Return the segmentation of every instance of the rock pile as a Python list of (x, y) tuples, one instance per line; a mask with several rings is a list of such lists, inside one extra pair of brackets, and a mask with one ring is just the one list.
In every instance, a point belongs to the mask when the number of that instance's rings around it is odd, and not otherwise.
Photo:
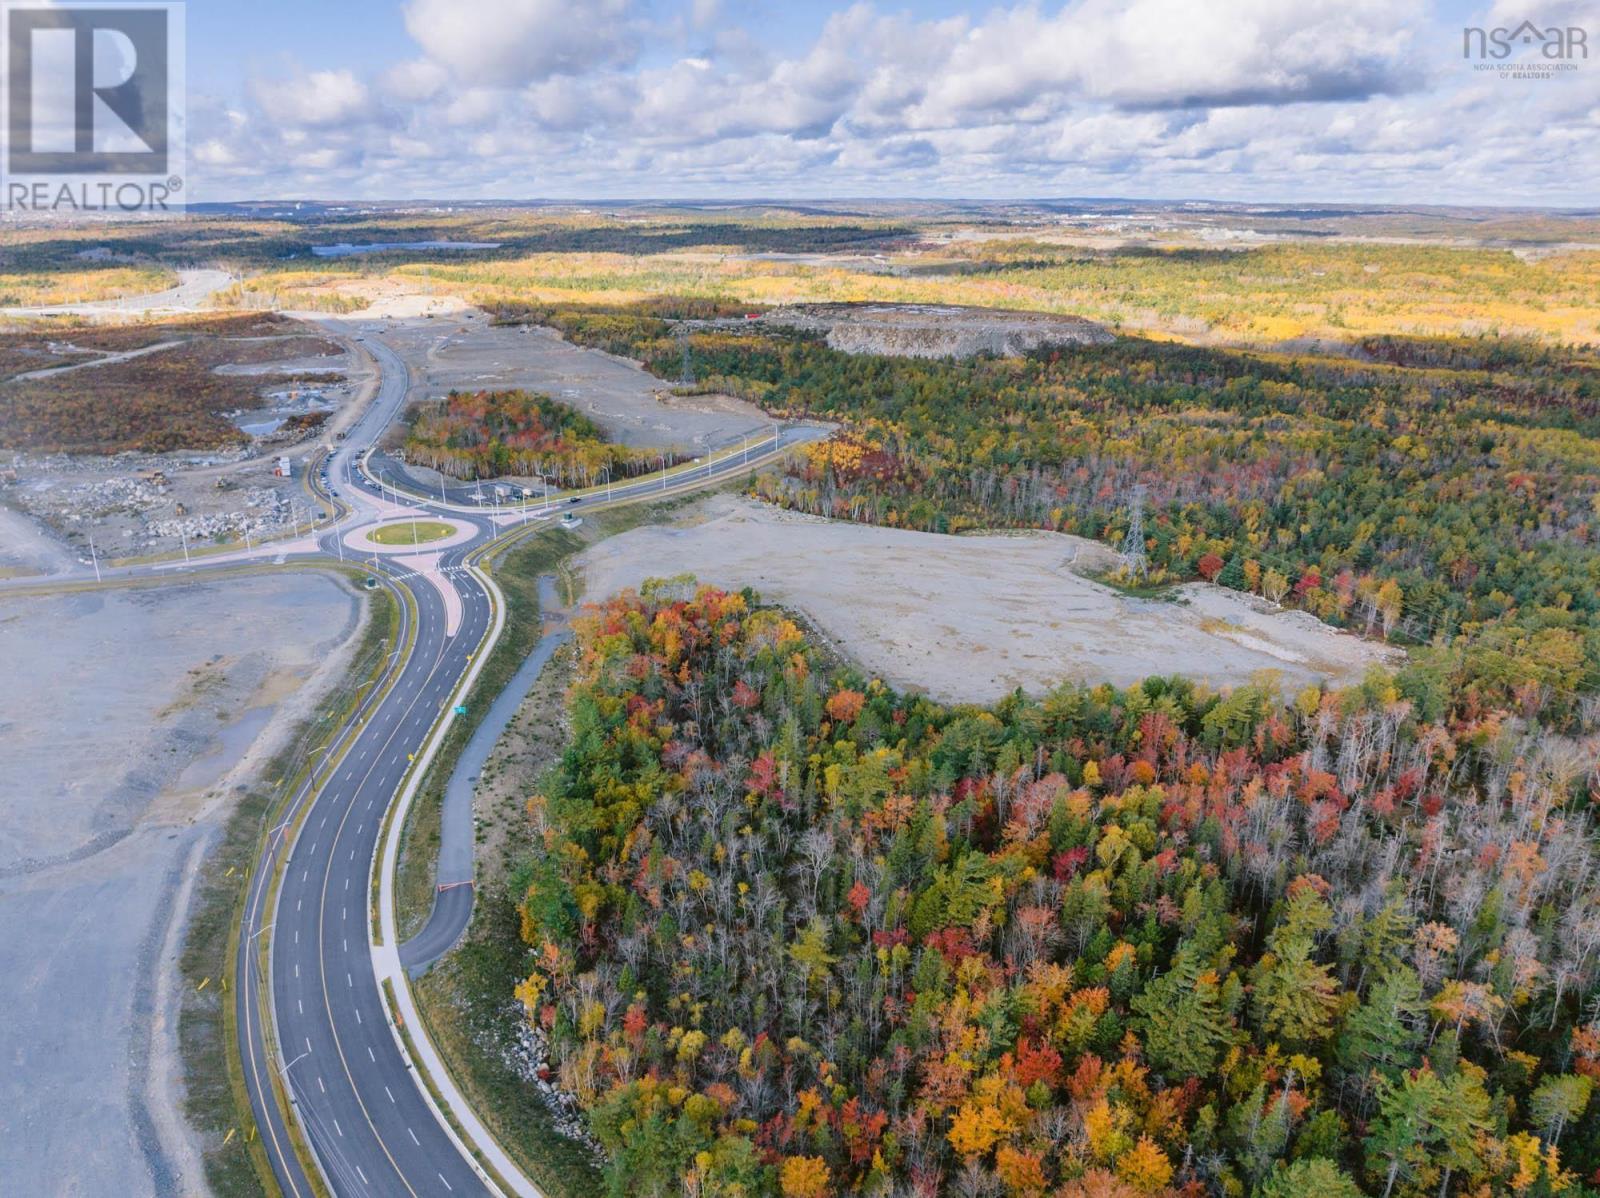
[(825, 334), (828, 346), (846, 353), (917, 357), (969, 357), (981, 354), (1016, 357), (1046, 345), (1110, 343), (1113, 333), (1095, 322), (1071, 315), (942, 305), (841, 303), (799, 305), (777, 309), (762, 316), (761, 321)]

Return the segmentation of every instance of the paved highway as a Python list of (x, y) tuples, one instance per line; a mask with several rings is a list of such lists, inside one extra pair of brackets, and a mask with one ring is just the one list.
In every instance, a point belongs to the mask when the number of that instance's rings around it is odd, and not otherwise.
[[(323, 562), (352, 524), (406, 510), (444, 514), (473, 528), (472, 539), (442, 552), (431, 572), (374, 568), (411, 600), (400, 644), (414, 638), (344, 733), (323, 750), (314, 788), (299, 797), (265, 852), (282, 865), (276, 896), (269, 895), (270, 868), (257, 869), (243, 927), (237, 976), (252, 981), (235, 990), (246, 1081), (269, 1157), (286, 1194), (310, 1194), (305, 1165), (295, 1154), (274, 1091), (280, 1085), (328, 1184), (339, 1195), (474, 1195), (494, 1192), (435, 1114), (407, 1052), (390, 1025), (372, 950), (369, 888), (385, 814), (398, 793), (411, 762), (449, 707), (450, 699), (491, 624), (491, 598), (466, 561), (495, 537), (537, 528), (537, 511), (483, 508), (384, 491), (363, 469), (368, 451), (405, 402), (411, 378), (403, 358), (370, 334), (362, 340), (382, 370), (378, 395), (327, 461), (329, 480), (355, 512), (321, 540)], [(723, 480), (820, 430), (786, 429), (691, 471), (635, 481), (557, 505), (562, 512), (655, 499), (663, 493)], [(398, 957), (411, 967), (427, 963), (455, 942), (471, 917), (473, 888), (466, 884), (441, 892), (427, 927)], [(471, 878), (471, 801), (446, 811), (467, 859), (442, 859), (442, 882)], [(259, 966), (261, 935), (268, 943), (265, 984)], [(444, 587), (454, 592), (457, 624), (453, 629)], [(515, 1190), (532, 1193), (526, 1181), (512, 1180)]]
[[(371, 558), (370, 571), (397, 600), (400, 646), (345, 725), (313, 751), (317, 768), (288, 802), (250, 877), (232, 990), (244, 1079), (263, 1145), (284, 1194), (309, 1198), (317, 1172), (335, 1195), (481, 1195), (498, 1193), (442, 1119), (418, 1077), (410, 1050), (393, 1028), (379, 974), (399, 979), (401, 963), (418, 967), (452, 945), (471, 917), (472, 886), (443, 891), (424, 932), (410, 946), (374, 945), (371, 892), (385, 817), (400, 795), (411, 760), (435, 739), (459, 685), (497, 627), (489, 590), (468, 562), (493, 541), (536, 532), (550, 516), (654, 499), (738, 476), (789, 446), (824, 433), (818, 428), (786, 428), (694, 467), (578, 496), (557, 495), (550, 510), (484, 508), (385, 491), (363, 471), (363, 461), (406, 401), (411, 375), (402, 358), (370, 330), (358, 340), (379, 364), (379, 386), (371, 404), (325, 460), (329, 489), (339, 491), (340, 518), (311, 538), (176, 562), (70, 571), (44, 581), (0, 580), (8, 593), (194, 576), (265, 564), (316, 568), (356, 556), (349, 539), (365, 527), (407, 513), (443, 515), (468, 531), (435, 553), (400, 548)], [(445, 882), (471, 876), (470, 793), (447, 812), (465, 849), (442, 862)], [(537, 1194), (485, 1134), (471, 1146), (496, 1164), (514, 1193)], [(307, 1163), (296, 1151), (292, 1122), (315, 1159)], [(456, 1122), (475, 1129), (475, 1114), (455, 1106)], [(416, 1049), (426, 1061), (433, 1052), (422, 1040)], [(449, 1098), (453, 1083), (434, 1077)]]

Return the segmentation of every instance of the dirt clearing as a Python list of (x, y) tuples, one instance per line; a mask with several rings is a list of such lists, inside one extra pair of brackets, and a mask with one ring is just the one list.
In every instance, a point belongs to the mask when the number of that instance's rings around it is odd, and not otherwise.
[(1287, 688), (1323, 679), (1346, 683), (1399, 654), (1245, 595), (1201, 583), (1180, 587), (1171, 600), (1133, 599), (1077, 573), (1110, 552), (1096, 542), (1050, 533), (954, 537), (821, 520), (723, 494), (696, 505), (672, 525), (637, 528), (595, 545), (578, 558), (588, 600), (597, 600), (651, 577), (688, 573), (726, 588), (752, 586), (763, 598), (801, 610), (852, 659), (888, 682), (947, 701), (992, 702), (1016, 688), (1039, 693), (1066, 679), (1127, 685), (1153, 674), (1184, 674), (1221, 688), (1246, 682), (1260, 670), (1275, 670)]
[(0, 760), (5, 761), (5, 821), (0, 836), (0, 1055), (0, 1173), (6, 1194), (143, 1196), (204, 1192), (197, 1159), (181, 1118), (181, 1070), (176, 1051), (176, 986), (189, 880), (224, 820), (231, 801), (321, 692), (347, 668), (346, 646), (357, 628), (358, 599), (326, 576), (285, 573), (158, 588), (0, 599), (0, 652), (9, 685), (0, 696)]
[[(471, 391), (521, 389), (540, 392), (579, 410), (603, 428), (611, 439), (626, 446), (674, 448), (693, 453), (717, 449), (770, 429), (772, 421), (756, 407), (726, 396), (671, 396), (669, 384), (647, 373), (635, 362), (569, 343), (553, 330), (536, 326), (493, 326), (480, 312), (465, 318), (433, 321), (421, 329), (391, 328), (386, 337), (404, 353), (416, 374), (415, 398), (438, 398), (453, 390)], [(409, 331), (411, 344), (402, 345)]]

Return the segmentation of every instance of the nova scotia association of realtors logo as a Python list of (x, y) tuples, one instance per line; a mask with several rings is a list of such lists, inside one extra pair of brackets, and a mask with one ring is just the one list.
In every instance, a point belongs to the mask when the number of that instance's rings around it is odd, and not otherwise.
[(1530, 19), (1514, 27), (1467, 27), (1463, 29), (1462, 58), (1473, 63), (1474, 70), (1493, 72), (1506, 79), (1554, 79), (1576, 71), (1589, 57), (1589, 33), (1584, 27), (1556, 25), (1542, 26)]
[(85, 3), (6, 0), (0, 6), (5, 81), (0, 129), (0, 207), (13, 212), (38, 212), (62, 215), (147, 213), (160, 215), (181, 211), (184, 186), (184, 76), (183, 5), (177, 2)]

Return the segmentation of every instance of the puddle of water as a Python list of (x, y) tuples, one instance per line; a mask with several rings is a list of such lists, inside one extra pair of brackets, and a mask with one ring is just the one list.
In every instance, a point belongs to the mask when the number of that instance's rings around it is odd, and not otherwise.
[(270, 419), (257, 421), (241, 421), (237, 423), (240, 430), (252, 436), (265, 436), (277, 431), (285, 424), (287, 418), (281, 416)]
[(178, 778), (174, 789), (183, 791), (210, 787), (223, 777), (241, 758), (271, 719), (275, 705), (250, 709), (236, 720), (220, 729), (214, 747), (188, 764)]
[(361, 254), (400, 250), (435, 250), (458, 251), (483, 250), (498, 248), (500, 243), (465, 242), (455, 241), (414, 241), (409, 242), (342, 243), (311, 247), (312, 254), (319, 257), (342, 257)]

